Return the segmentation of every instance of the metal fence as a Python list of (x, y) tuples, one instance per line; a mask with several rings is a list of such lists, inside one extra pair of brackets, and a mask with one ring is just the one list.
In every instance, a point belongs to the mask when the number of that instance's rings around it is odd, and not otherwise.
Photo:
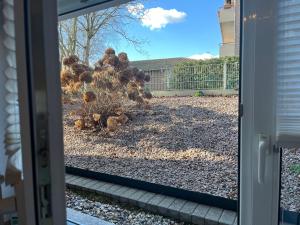
[(237, 90), (239, 83), (239, 63), (222, 63), (220, 64), (197, 65), (195, 66), (182, 66), (165, 68), (154, 70), (145, 70), (144, 72), (150, 76), (151, 80), (146, 86), (150, 91), (154, 91), (193, 90)]

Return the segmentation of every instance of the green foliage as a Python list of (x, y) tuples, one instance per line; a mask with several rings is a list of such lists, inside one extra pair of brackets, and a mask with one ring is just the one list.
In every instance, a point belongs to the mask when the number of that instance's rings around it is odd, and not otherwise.
[(239, 63), (239, 57), (223, 57), (219, 58), (215, 58), (204, 60), (196, 60), (192, 62), (186, 62), (177, 64), (176, 67), (189, 66), (206, 65), (219, 64), (223, 64), (224, 62), (231, 63)]
[(204, 93), (201, 91), (199, 90), (195, 92), (194, 97), (199, 97), (204, 96)]
[(187, 62), (176, 65), (173, 71), (173, 75), (169, 81), (171, 90), (172, 89), (219, 89), (223, 88), (223, 81), (224, 63), (227, 62), (227, 80), (226, 89), (238, 89), (239, 66), (238, 68), (239, 57), (224, 57), (222, 58), (215, 58), (207, 60), (200, 60), (192, 62)]
[(290, 168), (291, 172), (296, 173), (298, 175), (300, 175), (300, 164), (293, 164), (295, 165), (291, 165)]

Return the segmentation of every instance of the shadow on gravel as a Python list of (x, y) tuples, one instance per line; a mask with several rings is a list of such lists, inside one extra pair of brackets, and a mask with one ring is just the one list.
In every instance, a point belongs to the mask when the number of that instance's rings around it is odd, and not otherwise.
[(99, 137), (94, 143), (106, 143), (122, 147), (127, 147), (131, 150), (138, 149), (141, 140), (151, 142), (152, 147), (173, 151), (180, 151), (194, 148), (212, 151), (222, 152), (228, 150), (228, 148), (234, 148), (228, 153), (237, 152), (238, 142), (238, 119), (236, 116), (224, 114), (203, 108), (196, 107), (192, 107), (188, 105), (183, 105), (177, 108), (171, 108), (161, 105), (154, 105), (151, 111), (137, 113), (127, 125), (123, 127), (111, 137)]
[(186, 161), (188, 160), (155, 160), (135, 158), (119, 158), (95, 156), (80, 156), (68, 155), (66, 161), (66, 165), (83, 169), (125, 177), (174, 187), (194, 191), (225, 197), (232, 199), (236, 199), (237, 195), (237, 165), (229, 160), (212, 161), (212, 160), (201, 159)]
[(136, 179), (215, 195), (232, 199), (236, 199), (237, 193), (237, 166), (238, 132), (238, 117), (201, 107), (195, 107), (188, 105), (182, 105), (175, 108), (160, 104), (155, 104), (150, 111), (133, 111), (132, 120), (112, 134), (106, 135), (84, 131), (85, 135), (80, 134), (77, 138), (85, 138), (79, 143), (88, 143), (87, 148), (68, 146), (65, 158), (66, 165)]

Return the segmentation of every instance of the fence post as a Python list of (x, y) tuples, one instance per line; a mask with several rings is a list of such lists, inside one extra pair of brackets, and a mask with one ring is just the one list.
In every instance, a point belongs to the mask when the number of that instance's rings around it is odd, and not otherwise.
[(227, 62), (224, 62), (223, 67), (223, 89), (226, 90), (227, 88)]

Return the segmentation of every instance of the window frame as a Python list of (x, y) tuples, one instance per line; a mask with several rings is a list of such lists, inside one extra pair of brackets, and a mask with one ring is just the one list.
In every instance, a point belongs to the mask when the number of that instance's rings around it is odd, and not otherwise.
[[(35, 218), (35, 222), (26, 223), (32, 225), (37, 224), (41, 221), (39, 217), (40, 211), (36, 211), (41, 194), (40, 189), (41, 182), (37, 168), (39, 157), (38, 141), (41, 137), (39, 131), (39, 122), (48, 131), (47, 136), (48, 140), (47, 145), (49, 168), (48, 172), (51, 184), (51, 194), (52, 210), (53, 225), (65, 223), (64, 180), (64, 172), (63, 155), (61, 102), (59, 77), (52, 74), (59, 74), (57, 23), (57, 19), (65, 19), (97, 9), (106, 8), (119, 3), (129, 2), (129, 0), (117, 1), (107, 1), (103, 4), (80, 8), (80, 10), (71, 10), (57, 15), (57, 8), (56, 1), (38, 0), (28, 0), (18, 4), (17, 14), (25, 20), (19, 19), (17, 23), (18, 32), (17, 39), (17, 56), (19, 80), (22, 135), (23, 154), (25, 183), (24, 190), (35, 190), (36, 192), (25, 196), (27, 214), (31, 219)], [(266, 29), (266, 24), (260, 26), (258, 22), (249, 23), (241, 22), (241, 67), (242, 75), (240, 79), (240, 113), (243, 113), (240, 119), (239, 182), (239, 196), (240, 224), (247, 225), (273, 225), (278, 223), (280, 163), (280, 154), (274, 143), (274, 131), (273, 124), (270, 114), (274, 116), (274, 109), (270, 106), (274, 102), (273, 95), (264, 96), (263, 94), (267, 86), (269, 77), (274, 69), (274, 35), (274, 14), (269, 18), (264, 18), (263, 22), (269, 25), (271, 32), (266, 33), (262, 38), (256, 28), (261, 30)], [(256, 156), (251, 150), (251, 146), (255, 146), (257, 132), (262, 132), (271, 137), (270, 157), (266, 160), (269, 168), (265, 171), (270, 175), (271, 180), (265, 185), (256, 185), (255, 174), (257, 166), (254, 161)], [(276, 0), (259, 1), (241, 0), (241, 20), (248, 19), (256, 21), (270, 9), (271, 5), (275, 14)], [(42, 48), (35, 47), (35, 38), (30, 35), (38, 31), (42, 34)], [(266, 214), (267, 221), (252, 221), (262, 213)], [(259, 66), (266, 63), (272, 66), (266, 70), (259, 71)], [(259, 57), (259, 51), (265, 57), (264, 49), (269, 49), (267, 60)], [(262, 202), (261, 193), (271, 191), (271, 194)], [(34, 12), (39, 12), (40, 20), (35, 20), (36, 16)], [(256, 78), (264, 78), (262, 83), (258, 84)], [(262, 121), (266, 122), (267, 126), (260, 126)], [(267, 214), (264, 210), (266, 208), (270, 209)], [(256, 195), (255, 189), (261, 194)], [(260, 206), (255, 210), (254, 205)], [(37, 66), (42, 62), (43, 66)], [(46, 122), (40, 120), (46, 118)], [(257, 130), (252, 124), (256, 124)]]
[[(240, 183), (240, 200), (239, 204), (240, 216), (239, 225), (273, 225), (279, 223), (280, 175), (280, 152), (275, 139), (275, 126), (276, 122), (275, 111), (275, 99), (276, 95), (275, 91), (276, 73), (276, 26), (277, 0), (255, 1), (244, 0), (242, 6), (242, 16), (241, 55), (241, 88), (240, 92), (241, 106), (243, 114), (240, 120)], [(259, 147), (260, 138), (266, 138), (266, 147)]]
[[(64, 169), (62, 119), (60, 81), (59, 77), (52, 74), (59, 74), (59, 68), (57, 22), (57, 1), (37, 0), (15, 1), (16, 27), (16, 45), (17, 53), (16, 57), (17, 63), (21, 132), (24, 181), (23, 186), (17, 191), (22, 192), (23, 199), (17, 203), (21, 205), (19, 213), (20, 224), (28, 225), (59, 224), (66, 224)], [(41, 206), (48, 201), (48, 206), (42, 209)]]

